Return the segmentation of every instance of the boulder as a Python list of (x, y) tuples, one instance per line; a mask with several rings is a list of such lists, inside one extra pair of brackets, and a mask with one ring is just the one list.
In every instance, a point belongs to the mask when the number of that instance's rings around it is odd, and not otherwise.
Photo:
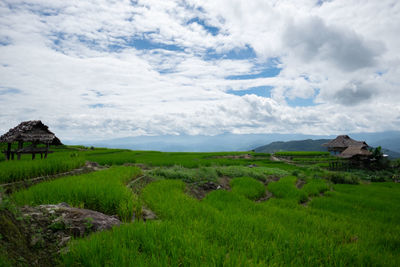
[(26, 206), (21, 208), (21, 212), (23, 216), (30, 219), (36, 225), (50, 229), (54, 232), (63, 232), (63, 237), (68, 236), (84, 236), (91, 232), (99, 231), (109, 229), (116, 225), (122, 224), (116, 216), (110, 216), (96, 211), (71, 207), (65, 203), (61, 203), (56, 205), (42, 205), (35, 207)]

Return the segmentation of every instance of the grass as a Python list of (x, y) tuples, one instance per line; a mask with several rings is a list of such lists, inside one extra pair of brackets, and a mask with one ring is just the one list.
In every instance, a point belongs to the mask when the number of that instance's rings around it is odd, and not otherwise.
[(328, 161), (328, 162), (332, 160), (336, 160), (337, 162), (337, 158), (335, 157), (295, 157), (291, 159), (291, 160), (295, 162), (307, 162), (305, 163), (312, 162), (324, 162)]
[(179, 165), (178, 166), (168, 167), (158, 167), (151, 170), (146, 174), (154, 177), (169, 179), (178, 179), (188, 183), (199, 183), (209, 181), (215, 182), (218, 177), (225, 176), (233, 178), (245, 176), (254, 178), (264, 182), (271, 176), (276, 177), (281, 177), (289, 174), (287, 171), (276, 168), (260, 167), (234, 166), (207, 167), (193, 168), (185, 168)]
[[(308, 207), (282, 205), (287, 198), (293, 199), (293, 194), (283, 194), (274, 201), (256, 203), (248, 199), (238, 192), (218, 190), (209, 194), (201, 202), (184, 194), (185, 184), (177, 180), (162, 180), (150, 184), (144, 189), (142, 197), (149, 207), (156, 212), (161, 220), (150, 222), (137, 222), (121, 226), (110, 231), (98, 233), (84, 239), (75, 240), (69, 247), (69, 252), (63, 255), (63, 263), (67, 266), (77, 265), (94, 266), (249, 266), (400, 266), (399, 242), (400, 238), (399, 223), (400, 184), (374, 185), (335, 185), (335, 191), (326, 196), (313, 199)], [(293, 176), (282, 181), (295, 182)]]
[(293, 200), (297, 203), (301, 203), (305, 202), (308, 198), (308, 194), (305, 191), (297, 189), (295, 185), (298, 178), (294, 176), (285, 176), (287, 177), (281, 178), (278, 182), (270, 183), (269, 183), (267, 188), (276, 198), (280, 198), (288, 200)]
[(51, 181), (41, 183), (24, 190), (14, 193), (12, 197), (18, 205), (26, 205), (55, 204), (62, 202), (66, 202), (72, 206), (96, 210), (111, 215), (116, 214), (123, 220), (128, 221), (132, 216), (135, 209), (137, 209), (134, 197), (129, 189), (124, 185), (129, 181), (141, 173), (140, 169), (135, 167), (112, 167), (111, 169), (75, 176), (71, 176)]
[(329, 187), (325, 179), (307, 179), (306, 184), (303, 186), (302, 191), (306, 192), (307, 195), (311, 197), (318, 196), (322, 193), (323, 193), (329, 190)]
[(264, 185), (260, 182), (250, 177), (239, 177), (239, 178), (232, 179), (230, 183), (232, 190), (233, 193), (241, 195), (249, 199), (254, 200), (264, 196), (266, 189)]
[(57, 152), (59, 153), (50, 154), (48, 159), (40, 159), (32, 160), (27, 157), (22, 158), (22, 160), (6, 161), (0, 162), (0, 183), (8, 183), (27, 179), (42, 176), (51, 175), (59, 173), (66, 172), (79, 167), (85, 163), (85, 159), (76, 154), (72, 154), (68, 152)]
[(156, 166), (171, 167), (175, 165), (179, 165), (186, 168), (193, 168), (217, 166), (244, 165), (252, 164), (253, 159), (239, 158), (227, 158), (227, 156), (235, 156), (248, 154), (253, 155), (255, 159), (257, 159), (259, 163), (269, 163), (269, 154), (246, 152), (228, 152), (206, 153), (178, 152), (137, 151), (115, 150), (95, 150), (85, 153), (86, 158), (91, 161), (95, 161), (103, 165), (121, 165), (127, 163), (138, 163), (147, 165), (152, 167)]
[[(268, 155), (249, 152), (197, 153), (165, 153), (150, 151), (138, 151), (78, 148), (68, 148), (50, 155), (50, 159), (90, 160), (109, 165), (121, 165), (125, 163), (137, 163), (152, 167), (146, 174), (157, 178), (142, 190), (140, 196), (135, 195), (125, 186), (127, 182), (141, 173), (137, 167), (113, 166), (109, 169), (88, 174), (61, 178), (39, 184), (13, 194), (11, 198), (20, 205), (33, 205), (66, 202), (74, 206), (92, 209), (109, 214), (116, 214), (128, 223), (134, 211), (140, 212), (140, 203), (144, 204), (157, 214), (158, 221), (137, 221), (124, 224), (109, 231), (96, 233), (84, 238), (73, 240), (66, 251), (61, 256), (61, 264), (67, 266), (271, 266), (400, 266), (400, 184), (392, 183), (359, 184), (359, 177), (365, 173), (329, 172), (317, 166), (301, 167), (279, 162), (269, 162)], [(201, 183), (205, 181), (217, 181), (217, 177), (231, 177), (231, 190), (214, 190), (201, 200), (195, 199), (186, 194), (186, 183)], [(312, 153), (298, 154), (292, 157), (323, 159), (327, 154)], [(254, 201), (264, 195), (266, 189), (273, 193), (274, 197), (264, 202)], [(299, 178), (306, 182), (300, 190), (295, 186)], [(42, 160), (28, 161), (32, 165), (41, 165)], [(242, 154), (250, 154), (251, 158), (242, 158)], [(6, 168), (2, 164), (7, 162), (0, 162), (0, 171)], [(354, 181), (356, 185), (340, 184)], [(275, 177), (281, 178), (276, 182), (270, 182)], [(262, 182), (269, 180), (266, 188)], [(307, 201), (307, 206), (298, 205)], [(5, 259), (0, 256), (0, 264)], [(375, 175), (385, 176), (383, 172)]]
[(329, 156), (330, 154), (329, 152), (311, 151), (286, 151), (284, 152), (277, 152), (273, 154), (276, 156), (282, 156), (299, 157), (314, 157)]
[(148, 175), (168, 179), (178, 179), (188, 183), (199, 183), (209, 181), (216, 181), (218, 177), (218, 174), (215, 168), (209, 167), (201, 167), (197, 169), (193, 169), (185, 168), (181, 166), (174, 166), (170, 168), (161, 167), (156, 168), (148, 172)]
[(224, 167), (220, 167), (216, 168), (216, 170), (219, 176), (238, 177), (246, 176), (254, 178), (263, 181), (265, 181), (269, 176), (280, 177), (290, 174), (288, 172), (279, 168), (259, 167), (255, 167), (251, 168), (242, 166), (226, 166)]

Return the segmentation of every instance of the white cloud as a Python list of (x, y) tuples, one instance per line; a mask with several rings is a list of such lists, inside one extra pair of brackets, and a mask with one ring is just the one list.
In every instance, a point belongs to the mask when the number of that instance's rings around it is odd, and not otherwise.
[[(22, 120), (41, 119), (57, 131), (62, 138), (99, 138), (148, 134), (192, 134), (296, 132), (301, 133), (335, 133), (345, 131), (399, 130), (400, 39), (398, 35), (400, 22), (400, 5), (395, 1), (325, 1), (320, 5), (315, 1), (226, 1), (135, 1), (93, 1), (8, 0), (0, 3), (0, 95), (0, 131), (4, 132)], [(245, 79), (226, 79), (231, 76), (257, 74), (261, 66), (270, 66), (271, 58), (276, 58), (282, 71), (275, 77), (256, 76)], [(272, 86), (271, 99), (248, 94), (242, 97), (226, 93), (258, 86)], [(286, 99), (311, 98), (316, 95), (316, 106), (304, 107), (289, 107)], [(219, 31), (209, 32), (210, 26)], [(12, 88), (16, 91), (5, 90), (1, 88)], [(142, 49), (148, 45), (153, 49)], [(256, 56), (250, 56), (253, 49)]]

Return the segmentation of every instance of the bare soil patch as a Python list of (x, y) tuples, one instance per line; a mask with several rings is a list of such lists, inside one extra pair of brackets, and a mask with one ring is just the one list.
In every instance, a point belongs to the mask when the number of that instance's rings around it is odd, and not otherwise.
[(195, 183), (189, 184), (187, 186), (186, 192), (190, 195), (198, 199), (202, 199), (209, 193), (215, 190), (231, 190), (229, 182), (231, 180), (227, 177), (220, 177), (217, 182), (213, 182), (211, 181), (199, 184)]
[(300, 179), (298, 179), (296, 183), (296, 187), (299, 189), (300, 189), (304, 186), (306, 182), (304, 180)]

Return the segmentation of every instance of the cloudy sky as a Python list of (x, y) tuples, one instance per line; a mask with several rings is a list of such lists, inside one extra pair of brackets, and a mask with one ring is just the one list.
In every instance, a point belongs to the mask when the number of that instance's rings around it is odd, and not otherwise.
[(192, 135), (214, 135), (224, 133), (279, 133), (334, 134), (348, 132), (371, 132), (391, 130), (400, 130), (400, 2), (396, 0), (269, 0), (175, 0), (120, 0), (29, 0), (1, 0), (0, 5), (0, 132), (4, 132), (25, 120), (40, 119), (63, 139), (97, 139), (144, 135), (185, 134)]

